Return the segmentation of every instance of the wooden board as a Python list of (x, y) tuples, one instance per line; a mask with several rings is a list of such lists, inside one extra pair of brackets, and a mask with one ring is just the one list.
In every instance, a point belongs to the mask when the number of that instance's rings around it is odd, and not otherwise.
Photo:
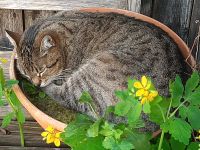
[(25, 29), (26, 29), (31, 26), (34, 22), (41, 18), (45, 18), (52, 15), (56, 14), (58, 11), (40, 10), (42, 11), (34, 10), (24, 10), (24, 21)]
[(187, 37), (189, 29), (190, 18), (192, 7), (192, 1), (194, 0), (155, 0), (154, 3), (153, 14), (153, 18), (157, 19), (158, 21), (162, 22), (168, 26), (173, 30), (185, 41), (187, 41)]
[[(197, 37), (200, 25), (200, 0), (194, 0), (194, 2), (193, 6), (191, 19), (190, 24), (190, 26), (188, 38), (188, 43), (189, 47), (192, 47), (192, 45), (194, 41), (195, 38)], [(200, 64), (200, 51), (198, 54), (198, 60)], [(200, 49), (200, 44), (199, 46)], [(195, 49), (196, 51), (196, 46)], [(195, 50), (194, 53), (195, 55)], [(200, 41), (198, 42), (200, 43)]]
[[(44, 131), (38, 124), (37, 122), (30, 121), (26, 121), (28, 122), (25, 122), (23, 129), (24, 130), (25, 146), (28, 147), (36, 148), (37, 147), (56, 147), (52, 144), (48, 145), (42, 139), (41, 133)], [(5, 129), (6, 132), (5, 132), (1, 130), (0, 133), (0, 149), (4, 147), (5, 148), (10, 148), (10, 149), (16, 146), (19, 148), (18, 146), (20, 146), (20, 139), (18, 127), (18, 123), (16, 121), (12, 121), (11, 125), (10, 125), (6, 128)], [(66, 146), (62, 144), (60, 148), (65, 147), (66, 150)], [(0, 121), (1, 123), (1, 119)], [(27, 149), (29, 148), (25, 148)]]
[(141, 0), (128, 0), (128, 10), (136, 12), (140, 12), (141, 8)]
[(140, 13), (151, 17), (152, 16), (153, 6), (153, 0), (142, 0), (141, 3), (141, 8)]
[(22, 14), (22, 10), (8, 10), (0, 9), (0, 36), (4, 36), (5, 34), (5, 29), (12, 31), (18, 31), (20, 33), (24, 32), (23, 31), (23, 25)]
[(80, 8), (87, 7), (106, 7), (117, 8), (126, 9), (127, 7), (127, 0), (26, 0), (17, 0), (17, 3), (16, 0), (1, 0), (0, 3), (0, 8), (13, 9), (20, 9), (39, 10), (67, 10)]

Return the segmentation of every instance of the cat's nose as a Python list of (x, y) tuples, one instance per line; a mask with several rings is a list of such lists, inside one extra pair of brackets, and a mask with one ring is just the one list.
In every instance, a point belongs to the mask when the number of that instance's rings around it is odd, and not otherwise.
[(32, 78), (32, 81), (35, 86), (40, 86), (41, 82), (40, 78), (36, 76), (37, 77)]

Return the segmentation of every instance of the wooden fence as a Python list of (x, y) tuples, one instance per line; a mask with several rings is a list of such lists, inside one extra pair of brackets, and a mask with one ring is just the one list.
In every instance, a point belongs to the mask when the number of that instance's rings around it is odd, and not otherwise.
[[(108, 7), (124, 9), (139, 12), (143, 14), (151, 17), (165, 24), (173, 30), (191, 47), (195, 38), (198, 34), (200, 22), (200, 0), (26, 0), (0, 0), (0, 36), (5, 36), (5, 29), (17, 32), (22, 32), (32, 24), (34, 20), (54, 14), (58, 11), (84, 7)], [(196, 40), (199, 41), (199, 39)]]

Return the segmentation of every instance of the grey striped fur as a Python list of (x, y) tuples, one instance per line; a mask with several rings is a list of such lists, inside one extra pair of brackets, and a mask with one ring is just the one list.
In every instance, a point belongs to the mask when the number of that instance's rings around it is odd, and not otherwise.
[[(114, 104), (118, 101), (114, 95), (114, 91), (126, 88), (126, 82), (128, 77), (135, 77), (139, 78), (143, 75), (151, 76), (160, 94), (168, 96), (168, 86), (169, 80), (174, 78), (176, 74), (182, 75), (185, 68), (182, 58), (176, 45), (162, 30), (150, 24), (122, 15), (110, 13), (103, 14), (97, 13), (90, 13), (74, 11), (67, 11), (37, 22), (26, 31), (22, 37), (18, 49), (18, 65), (20, 71), (31, 79), (36, 75), (36, 72), (42, 68), (41, 64), (42, 60), (39, 56), (39, 46), (41, 41), (35, 40), (43, 33), (49, 31), (56, 34), (59, 38), (59, 52), (52, 56), (56, 59), (62, 59), (60, 66), (54, 69), (58, 71), (46, 76), (48, 84), (42, 89), (49, 95), (62, 105), (74, 110), (91, 115), (92, 115), (87, 105), (77, 102), (83, 91), (89, 91), (93, 98), (99, 114), (103, 115), (106, 107)], [(49, 59), (54, 62), (53, 58)], [(51, 54), (47, 54), (49, 58)], [(59, 68), (62, 68), (61, 72)]]

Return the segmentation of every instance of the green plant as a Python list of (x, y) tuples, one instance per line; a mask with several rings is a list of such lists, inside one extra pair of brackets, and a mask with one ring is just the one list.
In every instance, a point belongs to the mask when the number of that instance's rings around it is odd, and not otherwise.
[(16, 118), (18, 123), (18, 125), (20, 132), (21, 142), (21, 146), (25, 147), (24, 146), (24, 138), (23, 129), (23, 125), (25, 121), (25, 119), (24, 112), (23, 112), (21, 104), (12, 89), (12, 87), (13, 85), (18, 83), (18, 81), (16, 80), (6, 80), (4, 76), (3, 67), (2, 69), (0, 65), (0, 106), (3, 106), (5, 103), (6, 102), (2, 100), (3, 96), (4, 96), (7, 103), (11, 106), (12, 110), (13, 111), (7, 114), (7, 115), (3, 117), (3, 120), (1, 126), (3, 128), (7, 127), (11, 122), (12, 119)]
[[(164, 97), (159, 95), (154, 86), (150, 78), (142, 77), (141, 81), (134, 79), (128, 79), (128, 89), (121, 91), (116, 91), (115, 94), (118, 97), (119, 101), (115, 106), (108, 107), (103, 117), (99, 117), (98, 113), (96, 113), (92, 103), (92, 98), (88, 92), (84, 92), (80, 99), (80, 102), (87, 103), (95, 115), (95, 119), (85, 115), (79, 114), (74, 121), (69, 124), (61, 135), (62, 141), (74, 150), (100, 150), (104, 149), (117, 150), (127, 150), (136, 149), (140, 150), (151, 149), (173, 149), (171, 150), (180, 149), (186, 149), (190, 150), (197, 149), (199, 143), (195, 137), (200, 127), (200, 122), (198, 121), (200, 114), (200, 78), (198, 72), (194, 72), (191, 77), (187, 81), (184, 87), (180, 77), (176, 75), (175, 81), (171, 82), (169, 86), (170, 93), (170, 97)], [(148, 115), (150, 120), (160, 126), (161, 130), (161, 136), (154, 137), (149, 133), (139, 132), (138, 128), (144, 127), (144, 123), (141, 117), (142, 116), (142, 112)], [(115, 115), (115, 117), (121, 117), (126, 119), (120, 123), (110, 123), (108, 117), (111, 113)]]

